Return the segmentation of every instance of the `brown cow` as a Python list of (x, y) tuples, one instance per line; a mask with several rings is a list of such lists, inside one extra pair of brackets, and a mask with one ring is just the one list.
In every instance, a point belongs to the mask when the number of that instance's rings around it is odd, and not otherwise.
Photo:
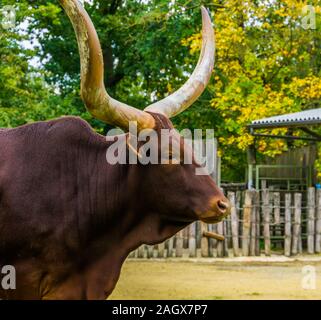
[[(16, 269), (16, 290), (0, 290), (0, 299), (104, 299), (110, 295), (116, 285), (122, 265), (128, 254), (142, 244), (157, 244), (167, 239), (197, 219), (209, 223), (219, 222), (229, 213), (228, 201), (210, 177), (195, 175), (195, 169), (199, 166), (194, 159), (192, 164), (176, 163), (152, 165), (110, 164), (106, 161), (106, 150), (112, 145), (104, 137), (94, 132), (86, 122), (78, 118), (68, 117), (52, 121), (35, 123), (17, 128), (0, 130), (0, 266), (13, 265)], [(130, 107), (109, 97), (104, 87), (102, 54), (98, 38), (91, 20), (77, 0), (60, 0), (62, 5), (72, 21), (77, 35), (81, 60), (81, 93), (88, 110), (97, 118), (126, 130), (130, 121), (137, 121), (139, 130), (147, 128), (156, 130), (160, 139), (160, 130), (173, 128), (169, 118), (189, 107), (205, 89), (213, 69), (214, 59), (214, 34), (207, 11), (202, 7), (203, 23), (203, 48), (198, 65), (188, 82), (177, 92), (143, 111)], [(183, 138), (176, 133), (172, 138), (184, 148)]]

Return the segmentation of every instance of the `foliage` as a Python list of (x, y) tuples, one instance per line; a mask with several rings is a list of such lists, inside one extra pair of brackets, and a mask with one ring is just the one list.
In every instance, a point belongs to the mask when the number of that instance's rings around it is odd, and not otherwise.
[[(217, 125), (217, 129), (224, 163), (229, 165), (230, 178), (237, 178), (230, 169), (234, 166), (239, 167), (240, 158), (237, 154), (240, 150), (245, 151), (248, 146), (254, 142), (253, 136), (249, 135), (246, 126), (253, 120), (281, 114), (296, 112), (301, 110), (320, 107), (321, 91), (321, 15), (317, 17), (317, 30), (305, 30), (302, 26), (302, 9), (307, 3), (303, 1), (280, 1), (276, 2), (256, 1), (243, 1), (229, 0), (224, 2), (224, 8), (217, 9), (215, 17), (217, 44), (217, 55), (215, 75), (215, 81), (212, 85), (213, 94), (211, 103), (220, 120)], [(274, 140), (260, 139), (255, 142), (258, 150), (263, 154), (273, 156), (287, 150), (288, 146), (283, 140)], [(184, 42), (188, 44), (192, 53), (196, 52), (200, 44), (200, 38), (198, 34)], [(272, 134), (286, 133), (285, 129), (273, 129)], [(320, 7), (316, 7), (317, 14), (321, 12)], [(316, 6), (319, 1), (313, 1)]]
[[(21, 24), (25, 19), (27, 9), (23, 10), (17, 10), (17, 27), (12, 29), (1, 28), (0, 33), (0, 127), (14, 127), (28, 123), (51, 119), (67, 114), (71, 114), (86, 117), (84, 107), (77, 109), (77, 103), (79, 106), (79, 95), (76, 88), (67, 95), (59, 95), (55, 94), (55, 87), (48, 85), (44, 79), (48, 72), (46, 69), (39, 67), (34, 59), (36, 58), (38, 53), (37, 49), (31, 49), (26, 45), (32, 38), (30, 34), (26, 32), (21, 28)], [(2, 1), (1, 5), (13, 4), (13, 1)]]

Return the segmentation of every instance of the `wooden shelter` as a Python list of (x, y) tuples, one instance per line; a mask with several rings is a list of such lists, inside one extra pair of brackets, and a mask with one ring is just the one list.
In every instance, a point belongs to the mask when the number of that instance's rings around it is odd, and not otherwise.
[[(250, 189), (255, 187), (256, 189), (265, 188), (267, 184), (271, 186), (277, 186), (277, 188), (289, 190), (302, 190), (312, 186), (316, 183), (316, 176), (314, 163), (317, 158), (317, 142), (321, 142), (321, 136), (313, 130), (321, 124), (321, 108), (262, 119), (253, 121), (248, 127), (251, 134), (258, 139), (270, 138), (283, 139), (287, 140), (289, 145), (295, 140), (303, 140), (309, 142), (306, 146), (299, 148), (292, 148), (287, 152), (273, 159), (266, 158), (258, 164), (254, 143), (248, 150), (248, 185)], [(268, 132), (275, 128), (287, 128), (287, 134), (283, 135), (274, 135)], [(301, 130), (304, 134), (301, 136), (292, 135), (294, 130)], [(264, 186), (261, 186), (263, 180)], [(264, 128), (264, 133), (261, 132)]]

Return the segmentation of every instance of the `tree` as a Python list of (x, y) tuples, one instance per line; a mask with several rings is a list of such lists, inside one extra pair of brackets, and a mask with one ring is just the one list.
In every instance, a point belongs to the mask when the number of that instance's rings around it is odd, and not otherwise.
[[(48, 72), (44, 69), (32, 63), (38, 52), (36, 49), (27, 49), (24, 42), (29, 41), (32, 37), (21, 28), (21, 24), (25, 19), (27, 15), (27, 10), (23, 6), (16, 11), (17, 15), (16, 20), (16, 27), (10, 28), (4, 28), (1, 22), (0, 24), (0, 123), (0, 127), (14, 127), (35, 121), (46, 120), (70, 113), (80, 115), (85, 112), (84, 108), (79, 110), (75, 106), (74, 102), (80, 100), (76, 95), (67, 95), (63, 98), (54, 92), (54, 87), (45, 82), (44, 77)], [(3, 1), (2, 5), (11, 5), (13, 1)], [(0, 22), (4, 17), (0, 15)]]
[[(216, 126), (223, 158), (225, 178), (239, 180), (243, 179), (243, 172), (239, 170), (241, 164), (246, 162), (245, 151), (249, 145), (253, 143), (254, 139), (247, 131), (246, 125), (256, 119), (320, 107), (321, 95), (321, 30), (321, 15), (317, 16), (316, 30), (305, 30), (302, 25), (305, 2), (288, 0), (284, 1), (247, 1), (225, 0), (223, 8), (217, 8), (215, 18), (217, 41), (217, 49), (215, 80), (210, 90), (213, 94), (211, 103), (216, 115), (219, 120)], [(260, 153), (264, 155), (273, 156), (287, 150), (288, 146), (283, 140), (272, 140), (262, 139), (256, 141), (256, 146)], [(200, 38), (198, 34), (186, 40), (192, 53), (198, 50), (200, 43)], [(316, 14), (321, 12), (318, 1), (310, 1), (316, 5)], [(285, 129), (274, 129), (273, 134), (285, 133)]]

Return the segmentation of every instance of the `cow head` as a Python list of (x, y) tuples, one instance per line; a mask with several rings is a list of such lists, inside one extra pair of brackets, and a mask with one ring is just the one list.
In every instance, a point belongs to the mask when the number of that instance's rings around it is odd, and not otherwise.
[[(98, 119), (128, 131), (130, 122), (136, 122), (139, 132), (149, 128), (157, 132), (158, 144), (154, 146), (158, 150), (160, 155), (164, 154), (160, 143), (162, 129), (173, 129), (173, 125), (169, 119), (185, 110), (195, 102), (205, 89), (211, 76), (214, 66), (215, 46), (214, 33), (209, 15), (206, 9), (202, 6), (203, 32), (203, 42), (201, 54), (196, 69), (186, 83), (177, 91), (164, 99), (149, 106), (143, 111), (137, 109), (115, 100), (109, 96), (105, 88), (103, 77), (104, 73), (103, 58), (99, 40), (92, 21), (80, 3), (76, 0), (60, 0), (74, 27), (77, 37), (81, 62), (81, 93), (83, 101), (91, 114)], [(189, 222), (200, 219), (205, 222), (214, 223), (223, 219), (229, 213), (229, 203), (220, 190), (215, 184), (211, 177), (202, 175), (196, 175), (196, 168), (200, 166), (193, 157), (191, 164), (187, 164), (182, 161), (185, 153), (191, 153), (183, 138), (177, 133), (172, 133), (170, 146), (177, 145), (181, 146), (181, 152), (173, 158), (173, 152), (169, 152), (169, 164), (144, 165), (137, 164), (136, 170), (140, 172), (140, 176), (144, 178), (140, 188), (143, 195), (145, 204), (152, 210), (177, 221)]]
[(191, 146), (174, 128), (171, 122), (166, 116), (154, 113), (150, 113), (155, 120), (155, 127), (152, 134), (148, 134), (150, 130), (144, 130), (147, 134), (142, 134), (139, 139), (145, 141), (132, 144), (130, 134), (128, 136), (128, 153), (136, 154), (138, 159), (137, 164), (132, 167), (134, 174), (133, 181), (139, 181), (140, 197), (136, 200), (140, 203), (139, 199), (143, 199), (143, 207), (139, 207), (139, 211), (157, 212), (165, 218), (175, 221), (186, 222), (191, 222), (197, 220), (201, 220), (208, 223), (216, 223), (223, 219), (229, 212), (229, 202), (224, 196), (221, 190), (216, 185), (214, 181), (208, 174), (204, 173), (202, 167), (197, 161), (195, 157)]

